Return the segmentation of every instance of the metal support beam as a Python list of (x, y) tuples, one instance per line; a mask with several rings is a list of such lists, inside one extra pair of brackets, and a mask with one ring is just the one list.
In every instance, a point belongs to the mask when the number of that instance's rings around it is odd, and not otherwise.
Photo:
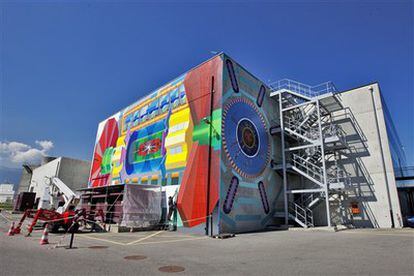
[(293, 110), (292, 109), (300, 108), (300, 107), (312, 104), (315, 104), (316, 102), (316, 100), (309, 100), (309, 101), (302, 103), (292, 106), (288, 107), (283, 109), (283, 113), (285, 111)]
[(287, 192), (288, 194), (303, 193), (316, 193), (323, 192), (326, 190), (324, 189), (296, 189), (294, 190), (288, 190)]
[(320, 111), (320, 105), (319, 100), (315, 103), (317, 103), (317, 109), (318, 121), (319, 133), (321, 144), (321, 146), (320, 144), (322, 156), (321, 154), (322, 161), (323, 173), (323, 180), (324, 184), (326, 209), (327, 221), (328, 227), (331, 227), (331, 217), (329, 203), (329, 189), (328, 185), (327, 176), (324, 147), (324, 142), (322, 129)]
[(284, 93), (288, 93), (302, 99), (307, 100), (311, 100), (311, 98), (309, 97), (296, 92), (294, 92), (290, 90), (284, 88), (270, 93), (270, 97), (279, 96), (281, 97), (281, 94)]
[(282, 95), (283, 94), (279, 93), (279, 109), (280, 119), (281, 135), (282, 157), (283, 177), (283, 181), (284, 201), (285, 223), (285, 225), (288, 225), (289, 215), (288, 204), (287, 183), (287, 174), (286, 169), (287, 171), (286, 164), (285, 148), (284, 125), (283, 115), (282, 100)]
[(285, 149), (286, 152), (299, 150), (308, 148), (315, 147), (319, 145), (320, 144), (316, 143), (314, 144), (310, 144), (301, 146), (291, 147)]

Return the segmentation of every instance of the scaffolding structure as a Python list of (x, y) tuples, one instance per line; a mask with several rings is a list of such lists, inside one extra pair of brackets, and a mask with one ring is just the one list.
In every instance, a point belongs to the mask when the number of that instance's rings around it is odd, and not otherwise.
[[(271, 85), (270, 97), (279, 103), (280, 121), (274, 123), (270, 129), (270, 135), (280, 135), (282, 147), (282, 158), (281, 162), (274, 161), (272, 166), (283, 178), (285, 210), (284, 217), (287, 226), (290, 219), (305, 228), (314, 227), (314, 208), (323, 201), (325, 204), (327, 226), (331, 226), (330, 202), (336, 199), (351, 186), (349, 174), (338, 163), (342, 152), (347, 149), (346, 134), (340, 124), (336, 124), (336, 114), (345, 112), (333, 83), (329, 82), (314, 86), (306, 85), (292, 80), (284, 79)], [(300, 181), (289, 181), (294, 178)]]

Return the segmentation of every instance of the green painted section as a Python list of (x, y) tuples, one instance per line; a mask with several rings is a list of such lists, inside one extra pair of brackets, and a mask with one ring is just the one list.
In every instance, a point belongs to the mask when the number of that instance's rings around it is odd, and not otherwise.
[(111, 172), (112, 168), (111, 160), (114, 150), (114, 148), (112, 147), (108, 147), (105, 151), (103, 157), (101, 165), (101, 174), (107, 174)]
[(134, 142), (134, 149), (135, 149), (133, 157), (134, 159), (134, 163), (144, 162), (144, 161), (158, 158), (162, 157), (161, 152), (161, 148), (157, 151), (153, 153), (149, 153), (144, 155), (140, 155), (138, 154), (140, 145), (148, 141), (158, 139), (162, 142), (162, 138), (163, 132), (161, 131), (150, 135), (150, 136), (139, 139)]
[[(213, 119), (211, 120), (209, 115), (201, 120), (200, 124), (195, 126), (193, 132), (193, 141), (198, 141), (200, 145), (209, 145), (210, 133), (210, 126), (213, 126), (211, 131), (212, 135), (212, 146), (214, 150), (220, 149), (221, 143), (221, 129), (222, 109), (217, 109), (213, 111), (212, 117)], [(212, 121), (212, 124), (209, 123)]]

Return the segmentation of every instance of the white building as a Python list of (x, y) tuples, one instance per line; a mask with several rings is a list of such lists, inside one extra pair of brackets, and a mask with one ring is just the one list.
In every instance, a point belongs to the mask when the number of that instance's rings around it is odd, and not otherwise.
[(3, 203), (9, 201), (11, 202), (13, 199), (15, 191), (14, 190), (13, 184), (10, 184), (6, 183), (4, 184), (0, 184), (0, 203)]
[(90, 162), (86, 161), (73, 159), (65, 157), (59, 157), (57, 158), (50, 158), (40, 166), (33, 169), (31, 178), (28, 187), (28, 191), (36, 193), (36, 198), (35, 205), (39, 208), (50, 208), (49, 204), (51, 199), (49, 195), (49, 186), (47, 178), (53, 177), (57, 177), (63, 181), (68, 187), (74, 191), (87, 185), (90, 167)]

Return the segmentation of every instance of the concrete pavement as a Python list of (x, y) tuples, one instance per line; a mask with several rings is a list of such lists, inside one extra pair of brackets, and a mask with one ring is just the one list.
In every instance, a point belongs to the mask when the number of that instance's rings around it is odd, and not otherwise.
[[(57, 244), (66, 245), (69, 241), (69, 236), (49, 234), (51, 245), (39, 245), (41, 230), (28, 237), (21, 235), (10, 237), (6, 235), (9, 225), (5, 218), (0, 218), (0, 275), (133, 275), (151, 275), (166, 274), (157, 270), (163, 266), (174, 265), (184, 267), (184, 271), (176, 274), (195, 275), (334, 275), (412, 275), (414, 268), (414, 231), (410, 229), (396, 230), (348, 230), (334, 233), (321, 231), (278, 231), (238, 235), (234, 238), (221, 240), (173, 232), (158, 231), (131, 233), (106, 233), (78, 234), (75, 238), (76, 249), (68, 250), (61, 247), (55, 248)], [(147, 257), (140, 260), (125, 260), (124, 256), (139, 255)], [(90, 246), (103, 246), (99, 249), (91, 249)]]

